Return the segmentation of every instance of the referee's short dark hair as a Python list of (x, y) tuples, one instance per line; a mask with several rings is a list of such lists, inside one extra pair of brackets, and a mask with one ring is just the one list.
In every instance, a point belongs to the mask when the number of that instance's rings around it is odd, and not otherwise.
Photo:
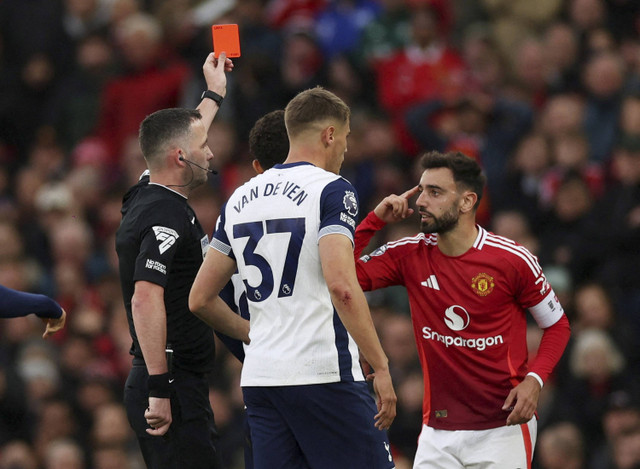
[(269, 113), (260, 118), (254, 125), (250, 132), (249, 139), (249, 149), (250, 153), (260, 164), (265, 171), (276, 164), (281, 163), (286, 159), (289, 151), (289, 141), (286, 129), (284, 117), (284, 110), (277, 110)]
[(193, 122), (202, 118), (199, 110), (179, 108), (170, 108), (154, 112), (146, 117), (141, 124), (139, 130), (139, 142), (144, 157), (147, 163), (151, 163), (155, 157), (167, 151), (170, 144), (177, 144), (188, 136)]
[(486, 182), (486, 178), (480, 166), (476, 160), (467, 156), (460, 152), (455, 152), (441, 153), (434, 150), (423, 155), (420, 162), (423, 169), (447, 168), (452, 171), (455, 183), (475, 193), (477, 196), (476, 209), (480, 202)]

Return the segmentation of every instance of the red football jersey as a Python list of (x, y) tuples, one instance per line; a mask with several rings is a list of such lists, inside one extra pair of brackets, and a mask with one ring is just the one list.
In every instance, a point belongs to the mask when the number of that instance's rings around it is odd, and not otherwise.
[[(436, 235), (420, 234), (389, 243), (357, 261), (357, 274), (364, 291), (395, 285), (404, 285), (408, 292), (415, 337), (424, 377), (423, 423), (434, 428), (449, 430), (478, 430), (504, 426), (509, 412), (501, 410), (507, 395), (527, 375), (526, 310), (530, 311), (540, 327), (547, 328), (563, 318), (563, 310), (542, 271), (536, 257), (521, 245), (480, 228), (472, 248), (459, 257), (448, 257), (438, 249)], [(374, 214), (370, 214), (356, 231), (356, 249), (360, 249), (370, 240)]]

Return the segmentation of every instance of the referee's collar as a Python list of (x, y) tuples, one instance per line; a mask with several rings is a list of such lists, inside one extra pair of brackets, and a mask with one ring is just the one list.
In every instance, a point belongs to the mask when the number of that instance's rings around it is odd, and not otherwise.
[(152, 185), (161, 187), (174, 193), (178, 195), (186, 200), (188, 200), (188, 197), (187, 197), (183, 194), (165, 185), (154, 182), (149, 182), (149, 185)]

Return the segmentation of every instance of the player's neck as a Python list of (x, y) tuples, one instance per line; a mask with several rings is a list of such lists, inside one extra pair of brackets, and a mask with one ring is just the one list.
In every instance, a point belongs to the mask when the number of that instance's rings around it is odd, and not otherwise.
[(464, 220), (461, 218), (457, 227), (446, 233), (438, 234), (438, 247), (442, 253), (448, 256), (453, 257), (459, 256), (467, 252), (473, 245), (478, 235), (478, 229), (473, 219), (469, 220)]
[(304, 162), (310, 163), (317, 167), (324, 169), (326, 169), (326, 160), (318, 155), (311, 152), (299, 151), (297, 152), (290, 152), (287, 158), (283, 164), (297, 163)]
[(329, 162), (329, 154), (326, 147), (323, 147), (319, 141), (307, 135), (290, 142), (290, 149), (284, 164), (305, 162), (310, 163), (317, 167), (327, 170)]

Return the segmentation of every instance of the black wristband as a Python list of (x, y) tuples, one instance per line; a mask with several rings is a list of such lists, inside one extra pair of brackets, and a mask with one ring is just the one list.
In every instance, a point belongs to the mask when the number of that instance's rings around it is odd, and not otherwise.
[(213, 91), (209, 90), (205, 90), (201, 95), (201, 99), (207, 98), (211, 99), (217, 103), (218, 107), (221, 107), (224, 97), (217, 93)]
[(153, 375), (149, 375), (147, 380), (148, 392), (148, 397), (165, 398), (170, 398), (172, 389), (169, 373), (163, 373), (165, 374)]

